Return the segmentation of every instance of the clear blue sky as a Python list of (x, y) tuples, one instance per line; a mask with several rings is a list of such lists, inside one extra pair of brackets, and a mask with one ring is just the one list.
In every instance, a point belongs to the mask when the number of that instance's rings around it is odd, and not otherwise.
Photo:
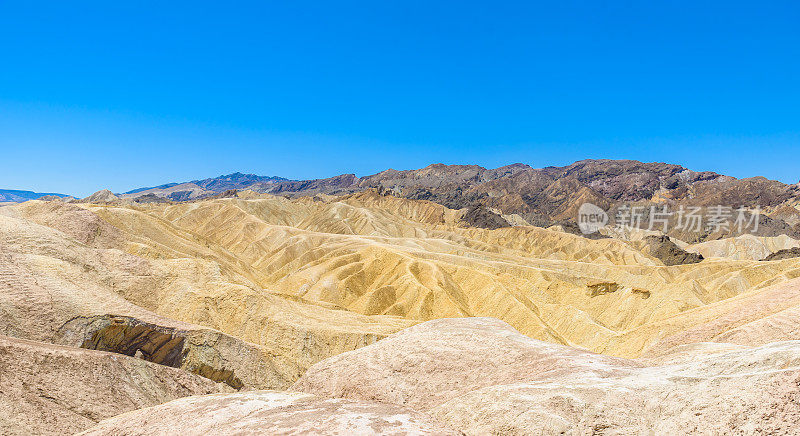
[(800, 3), (796, 1), (487, 2), (375, 1), (353, 2), (127, 2), (1, 1), (0, 18), (0, 187), (85, 195), (104, 187), (117, 191), (238, 171), (295, 178), (327, 177), (342, 173), (370, 174), (387, 168), (410, 169), (436, 162), (480, 164), (489, 168), (520, 161), (535, 167), (566, 164), (585, 158), (627, 158), (678, 163), (696, 170), (711, 170), (740, 177), (760, 175), (796, 184), (800, 176)]

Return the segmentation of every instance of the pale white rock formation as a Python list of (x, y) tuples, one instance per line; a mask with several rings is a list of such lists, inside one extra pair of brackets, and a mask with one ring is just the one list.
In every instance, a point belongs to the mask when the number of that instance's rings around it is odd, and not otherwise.
[(777, 342), (756, 348), (729, 346), (717, 346), (686, 351), (674, 360), (663, 362), (615, 358), (531, 339), (520, 334), (504, 322), (488, 318), (464, 318), (429, 321), (402, 331), (373, 345), (324, 360), (311, 368), (291, 389), (321, 396), (383, 402), (407, 406), (430, 414), (452, 428), (474, 435), (491, 434), (786, 434), (796, 431), (800, 415), (800, 341)]
[(342, 399), (326, 399), (295, 392), (251, 391), (234, 394), (222, 394), (188, 397), (157, 406), (124, 414), (105, 421), (87, 431), (82, 435), (162, 435), (166, 436), (239, 435), (437, 435), (445, 436), (459, 434), (425, 415), (400, 406)]

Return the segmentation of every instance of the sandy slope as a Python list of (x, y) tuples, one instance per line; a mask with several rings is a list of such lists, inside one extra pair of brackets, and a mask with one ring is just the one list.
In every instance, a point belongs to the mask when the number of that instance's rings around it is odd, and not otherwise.
[(233, 391), (230, 387), (184, 371), (117, 354), (55, 345), (0, 336), (0, 429), (0, 434), (15, 434), (60, 435), (83, 430), (104, 419), (126, 412), (190, 395)]

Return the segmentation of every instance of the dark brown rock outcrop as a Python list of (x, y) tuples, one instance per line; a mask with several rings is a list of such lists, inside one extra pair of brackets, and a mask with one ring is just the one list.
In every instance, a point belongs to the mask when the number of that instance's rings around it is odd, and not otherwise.
[(643, 251), (647, 254), (660, 260), (667, 266), (696, 263), (700, 262), (704, 259), (702, 255), (695, 253), (690, 253), (682, 249), (672, 242), (668, 236), (663, 235), (659, 236), (654, 235), (652, 236), (647, 236), (644, 241), (645, 246)]
[(511, 226), (504, 218), (482, 206), (474, 206), (469, 208), (465, 215), (461, 219), (470, 226), (484, 228), (493, 230), (494, 229)]
[[(81, 348), (111, 352), (138, 358), (154, 363), (177, 368), (226, 384), (235, 389), (242, 389), (245, 385), (239, 377), (244, 369), (239, 365), (226, 365), (225, 360), (218, 357), (223, 348), (240, 347), (236, 340), (212, 331), (198, 331), (186, 330), (172, 326), (164, 326), (142, 321), (133, 317), (108, 315), (93, 317), (78, 317), (63, 325), (58, 335), (66, 337), (82, 337)], [(212, 346), (207, 339), (209, 335), (217, 336)], [(246, 354), (253, 354), (248, 349)]]
[(151, 362), (173, 367), (180, 367), (183, 360), (184, 338), (167, 329), (146, 323), (142, 323), (127, 317), (115, 317), (110, 319), (110, 323), (106, 326), (93, 332), (90, 338), (84, 341), (81, 347), (95, 350), (106, 351), (139, 357)]
[(774, 261), (800, 257), (800, 248), (795, 247), (790, 249), (783, 249), (771, 254), (761, 261)]

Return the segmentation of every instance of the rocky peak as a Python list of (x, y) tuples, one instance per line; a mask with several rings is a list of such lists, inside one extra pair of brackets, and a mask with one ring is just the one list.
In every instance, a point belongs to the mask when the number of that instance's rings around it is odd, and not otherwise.
[(81, 201), (89, 203), (109, 203), (118, 200), (120, 198), (107, 189), (102, 190), (98, 191), (88, 197), (85, 198)]

